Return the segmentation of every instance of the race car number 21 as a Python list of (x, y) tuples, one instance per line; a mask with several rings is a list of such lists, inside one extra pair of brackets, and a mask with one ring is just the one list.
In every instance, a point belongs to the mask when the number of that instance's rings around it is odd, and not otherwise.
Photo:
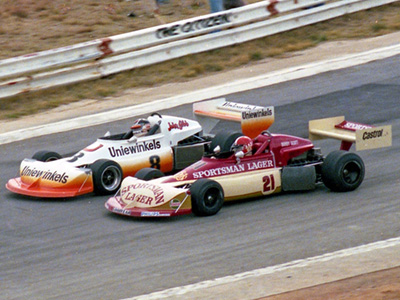
[(272, 175), (265, 176), (262, 178), (263, 182), (263, 193), (267, 193), (275, 190), (275, 180), (273, 175), (271, 174)]

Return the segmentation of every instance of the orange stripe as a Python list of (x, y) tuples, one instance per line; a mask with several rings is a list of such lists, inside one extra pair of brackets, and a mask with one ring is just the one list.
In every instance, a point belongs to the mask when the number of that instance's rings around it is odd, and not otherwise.
[(207, 116), (212, 117), (219, 119), (224, 119), (229, 120), (241, 122), (241, 116), (219, 112), (209, 112), (205, 111), (195, 110), (195, 113), (199, 115)]

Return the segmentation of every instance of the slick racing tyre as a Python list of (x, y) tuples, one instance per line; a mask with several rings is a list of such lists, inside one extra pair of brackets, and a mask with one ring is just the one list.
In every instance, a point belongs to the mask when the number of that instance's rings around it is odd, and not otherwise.
[(94, 162), (91, 166), (93, 177), (94, 192), (99, 195), (104, 195), (116, 193), (120, 186), (122, 179), (122, 170), (120, 166), (115, 162), (110, 160), (102, 159)]
[(195, 215), (200, 216), (210, 216), (216, 214), (221, 208), (223, 204), (224, 199), (224, 195), (223, 190), (221, 186), (218, 182), (208, 179), (200, 179), (194, 182), (190, 188), (191, 199), (192, 207), (192, 211)]
[(142, 180), (147, 181), (152, 179), (159, 178), (164, 176), (163, 171), (162, 173), (159, 169), (149, 168), (143, 168), (136, 173), (134, 177)]
[(238, 132), (231, 133), (223, 132), (218, 132), (212, 140), (210, 148), (211, 151), (214, 151), (215, 147), (220, 146), (220, 152), (229, 152), (231, 149), (232, 144), (234, 143), (237, 138), (243, 135), (242, 133)]
[(62, 156), (56, 152), (44, 150), (43, 150), (35, 153), (32, 158), (37, 160), (40, 161), (45, 162), (57, 160), (62, 158)]
[(343, 151), (337, 150), (339, 151), (334, 151), (328, 154), (324, 161), (322, 165), (321, 173), (323, 182), (327, 187), (333, 191), (338, 192), (345, 192), (354, 190), (359, 187), (362, 182), (364, 178), (365, 171), (365, 167), (363, 162), (361, 158), (356, 154), (351, 152)]

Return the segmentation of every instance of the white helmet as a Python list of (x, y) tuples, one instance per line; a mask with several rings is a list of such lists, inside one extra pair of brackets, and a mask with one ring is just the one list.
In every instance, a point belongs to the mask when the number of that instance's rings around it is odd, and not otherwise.
[(137, 119), (131, 127), (133, 134), (137, 136), (141, 136), (144, 135), (150, 130), (151, 126), (150, 122), (146, 119)]

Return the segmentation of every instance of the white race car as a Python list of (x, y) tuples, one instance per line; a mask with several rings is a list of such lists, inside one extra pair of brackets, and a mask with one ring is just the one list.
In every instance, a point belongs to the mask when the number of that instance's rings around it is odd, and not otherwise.
[(122, 179), (127, 176), (132, 176), (139, 170), (146, 167), (152, 167), (167, 173), (181, 169), (200, 159), (208, 150), (212, 139), (208, 136), (203, 136), (203, 127), (196, 121), (184, 118), (158, 114), (156, 113), (147, 118), (137, 120), (128, 132), (100, 137), (97, 141), (70, 157), (62, 158), (58, 153), (50, 151), (40, 151), (33, 155), (33, 159), (24, 159), (20, 166), (20, 177), (10, 179), (6, 185), (7, 189), (15, 193), (32, 196), (54, 198), (71, 197), (92, 192), (99, 194), (112, 194), (119, 190)]

